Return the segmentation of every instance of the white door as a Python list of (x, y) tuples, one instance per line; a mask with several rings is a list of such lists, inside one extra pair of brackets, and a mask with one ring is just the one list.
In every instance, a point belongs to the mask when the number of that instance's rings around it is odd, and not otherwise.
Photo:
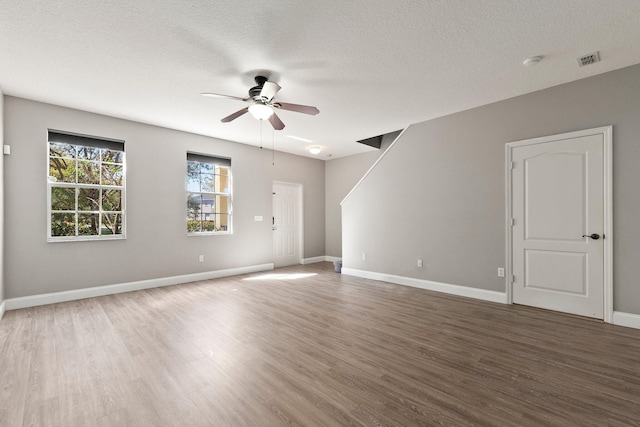
[(301, 235), (300, 231), (301, 199), (301, 189), (299, 184), (281, 183), (273, 182), (273, 233), (274, 255), (274, 266), (279, 267), (301, 263), (300, 244)]
[(512, 288), (513, 302), (548, 309), (602, 319), (605, 311), (605, 241), (612, 237), (606, 235), (607, 228), (605, 218), (607, 194), (605, 168), (605, 155), (611, 130), (610, 126), (592, 132), (584, 131), (509, 144), (511, 149), (512, 229), (511, 236), (513, 281)]

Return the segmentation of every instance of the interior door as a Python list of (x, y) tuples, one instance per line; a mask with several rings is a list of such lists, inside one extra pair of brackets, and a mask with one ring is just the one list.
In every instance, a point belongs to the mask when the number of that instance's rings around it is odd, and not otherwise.
[(301, 263), (300, 244), (301, 237), (300, 228), (301, 190), (299, 184), (279, 183), (273, 183), (273, 233), (274, 255), (274, 263), (275, 267), (279, 267)]
[(514, 146), (511, 153), (512, 165), (512, 257), (513, 283), (512, 288), (513, 302), (538, 307), (602, 319), (604, 314), (604, 238), (605, 223), (604, 170), (604, 135), (600, 133), (575, 137), (549, 138), (543, 142)]

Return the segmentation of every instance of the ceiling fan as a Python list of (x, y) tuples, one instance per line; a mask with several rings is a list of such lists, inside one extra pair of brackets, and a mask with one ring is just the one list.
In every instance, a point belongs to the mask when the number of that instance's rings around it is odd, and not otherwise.
[(248, 112), (255, 118), (259, 120), (268, 120), (275, 130), (281, 130), (286, 126), (275, 113), (274, 109), (278, 109), (292, 111), (311, 115), (315, 115), (320, 112), (316, 107), (297, 104), (278, 102), (274, 102), (274, 97), (281, 88), (276, 82), (269, 81), (267, 77), (258, 75), (254, 79), (256, 86), (249, 89), (248, 94), (250, 96), (243, 98), (234, 96), (211, 93), (202, 93), (203, 96), (217, 97), (233, 99), (242, 101), (252, 104), (247, 107), (240, 110), (222, 119), (221, 122), (226, 123), (231, 121), (243, 115)]

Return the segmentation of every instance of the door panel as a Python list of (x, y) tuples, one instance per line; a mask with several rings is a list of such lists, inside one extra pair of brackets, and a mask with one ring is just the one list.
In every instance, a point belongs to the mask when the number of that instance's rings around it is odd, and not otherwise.
[(586, 295), (587, 283), (586, 284), (587, 273), (586, 269), (587, 263), (587, 255), (583, 253), (560, 252), (548, 251), (525, 250), (525, 279), (524, 284), (527, 288), (532, 289), (548, 290), (563, 293), (582, 295)]
[(542, 239), (580, 241), (585, 227), (583, 214), (586, 206), (586, 183), (584, 177), (586, 166), (585, 153), (565, 153), (549, 152), (542, 155), (524, 160), (524, 189), (525, 193), (524, 198), (525, 205), (524, 213), (526, 239)]
[(604, 231), (604, 135), (596, 134), (514, 147), (512, 151), (513, 169), (511, 176), (512, 182), (512, 212), (514, 223), (512, 230), (513, 290), (513, 302), (598, 318), (604, 318), (604, 248), (603, 239), (595, 240), (581, 236), (594, 233), (602, 235)]

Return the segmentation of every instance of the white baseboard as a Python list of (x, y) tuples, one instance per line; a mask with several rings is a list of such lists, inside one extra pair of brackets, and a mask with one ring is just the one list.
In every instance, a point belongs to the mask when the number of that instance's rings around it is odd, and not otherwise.
[[(493, 302), (508, 304), (506, 293), (472, 288), (467, 287), (406, 277), (374, 272), (372, 272), (342, 267), (342, 274), (381, 281), (424, 289)], [(640, 315), (614, 311), (612, 324), (631, 328), (640, 329)]]
[(316, 256), (318, 257), (306, 258), (305, 258), (301, 260), (301, 264), (304, 265), (322, 262), (325, 262), (325, 256)]
[(304, 265), (315, 263), (324, 262), (329, 262), (340, 261), (341, 259), (340, 257), (326, 256), (316, 256), (318, 257), (306, 258), (301, 260), (301, 264)]
[(507, 304), (507, 294), (502, 292), (493, 291), (474, 288), (413, 278), (388, 274), (366, 271), (342, 267), (342, 274), (387, 282), (439, 292), (493, 302)]
[(174, 285), (198, 281), (238, 275), (274, 269), (274, 263), (265, 264), (198, 273), (139, 281), (74, 290), (43, 294), (7, 299), (3, 302), (3, 308), (6, 302), (6, 310), (12, 310), (43, 305), (114, 294), (159, 287)]
[(614, 311), (613, 314), (613, 319), (612, 323), (615, 325), (628, 327), (638, 329), (640, 329), (640, 315)]
[(6, 303), (4, 299), (1, 304), (0, 302), (0, 320), (2, 319), (6, 310)]

